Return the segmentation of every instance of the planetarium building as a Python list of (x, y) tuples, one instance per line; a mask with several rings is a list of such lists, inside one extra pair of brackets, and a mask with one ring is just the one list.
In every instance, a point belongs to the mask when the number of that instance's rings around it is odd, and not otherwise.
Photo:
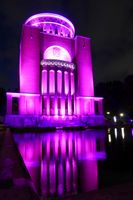
[(103, 123), (103, 113), (102, 102), (103, 98), (99, 97), (94, 97), (93, 72), (92, 71), (91, 46), (91, 39), (86, 37), (75, 35), (75, 29), (72, 23), (66, 18), (60, 15), (51, 13), (43, 13), (34, 15), (27, 19), (22, 28), (22, 33), (21, 37), (20, 50), (19, 76), (20, 92), (16, 93), (7, 92), (7, 108), (6, 123), (11, 126), (64, 126), (98, 124)]

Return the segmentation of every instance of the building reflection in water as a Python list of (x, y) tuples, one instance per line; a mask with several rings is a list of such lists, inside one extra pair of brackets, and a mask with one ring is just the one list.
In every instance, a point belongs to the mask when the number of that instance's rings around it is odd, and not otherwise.
[(54, 133), (37, 134), (31, 133), (21, 134), (15, 134), (15, 139), (17, 143), (25, 164), (39, 193), (44, 196), (63, 195), (67, 193), (74, 193), (79, 191), (84, 192), (92, 190), (97, 189), (98, 185), (98, 174), (97, 161), (100, 159), (105, 159), (105, 153), (104, 138), (105, 134), (103, 132), (86, 130), (84, 131), (75, 131), (71, 132), (61, 131), (57, 131)]

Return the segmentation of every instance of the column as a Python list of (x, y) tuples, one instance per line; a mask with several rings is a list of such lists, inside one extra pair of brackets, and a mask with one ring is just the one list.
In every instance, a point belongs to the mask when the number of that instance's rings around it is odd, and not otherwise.
[(71, 86), (71, 94), (72, 96), (75, 92), (75, 88), (74, 79), (74, 73), (71, 72), (70, 74)]
[(64, 77), (64, 70), (62, 73), (62, 89), (61, 102), (61, 109), (60, 113), (61, 115), (65, 115), (65, 100), (64, 96), (65, 90)]
[(46, 101), (46, 115), (48, 115), (49, 117), (50, 113), (50, 103), (49, 90), (49, 70), (47, 70), (47, 95), (45, 103)]
[(49, 94), (49, 70), (47, 70), (47, 94)]
[(57, 93), (62, 94), (62, 72), (59, 70), (57, 70)]
[(65, 71), (64, 74), (64, 91), (65, 95), (68, 95), (69, 91), (69, 75), (67, 71)]
[(72, 108), (71, 95), (71, 73), (70, 71), (68, 75), (69, 81), (69, 89), (68, 102), (68, 115), (71, 115), (72, 113)]
[(55, 92), (54, 105), (54, 115), (58, 115), (57, 101), (57, 89), (58, 85), (57, 80), (57, 70), (55, 70)]
[(64, 95), (64, 71), (62, 71), (62, 95)]
[(42, 81), (41, 86), (42, 94), (46, 94), (47, 92), (47, 70), (46, 69), (42, 71)]
[(51, 94), (55, 94), (55, 71), (54, 70), (50, 70), (49, 73), (49, 93)]

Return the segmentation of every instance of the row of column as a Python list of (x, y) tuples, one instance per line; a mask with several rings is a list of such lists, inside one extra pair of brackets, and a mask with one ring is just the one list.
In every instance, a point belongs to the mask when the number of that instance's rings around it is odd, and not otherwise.
[(50, 70), (44, 69), (42, 72), (42, 81), (41, 86), (42, 90), (42, 94), (58, 94), (73, 95), (75, 92), (74, 74), (75, 73), (71, 72), (58, 70)]
[(62, 195), (65, 193), (72, 192), (76, 192), (77, 190), (77, 162), (75, 159), (69, 160), (70, 159), (62, 160), (61, 157), (59, 161), (58, 161), (53, 158), (53, 160), (51, 160), (48, 162), (44, 159), (41, 164), (41, 188), (42, 196), (47, 196), (56, 194), (57, 195)]
[(43, 96), (42, 105), (42, 109), (43, 115), (51, 116), (52, 115), (60, 116), (69, 115), (73, 115), (74, 113), (75, 104), (74, 106), (75, 101), (74, 96), (62, 96), (64, 97), (58, 96), (53, 96), (49, 95), (51, 96)]

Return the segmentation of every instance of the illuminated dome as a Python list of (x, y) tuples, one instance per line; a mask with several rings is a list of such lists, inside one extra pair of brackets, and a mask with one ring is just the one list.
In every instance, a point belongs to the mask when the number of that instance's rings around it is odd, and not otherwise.
[(32, 16), (26, 20), (25, 24), (31, 26), (37, 27), (39, 28), (45, 33), (56, 35), (62, 36), (65, 37), (73, 38), (75, 33), (75, 29), (72, 23), (66, 18), (60, 15), (51, 13), (41, 13)]
[(59, 60), (70, 62), (71, 62), (71, 57), (67, 50), (62, 47), (58, 46), (51, 46), (47, 48), (44, 53), (44, 59), (48, 59)]

